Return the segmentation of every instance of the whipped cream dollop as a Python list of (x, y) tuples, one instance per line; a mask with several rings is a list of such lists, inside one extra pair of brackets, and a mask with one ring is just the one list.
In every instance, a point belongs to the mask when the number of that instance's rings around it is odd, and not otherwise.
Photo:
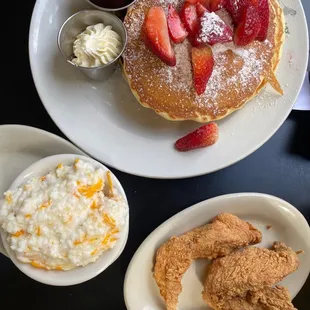
[(119, 56), (121, 52), (122, 48), (122, 40), (119, 34), (114, 31), (110, 25), (106, 26), (101, 23), (87, 27), (85, 31), (78, 35), (74, 43), (73, 50), (75, 57), (72, 61), (74, 64), (85, 67), (95, 67), (107, 64), (111, 62)]

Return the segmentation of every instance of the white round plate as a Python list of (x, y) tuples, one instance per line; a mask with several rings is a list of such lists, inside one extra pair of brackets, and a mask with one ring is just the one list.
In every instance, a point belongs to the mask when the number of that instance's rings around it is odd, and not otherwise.
[[(27, 126), (13, 125), (2, 125), (0, 128), (0, 179), (0, 195), (4, 193), (10, 186), (17, 176), (28, 167), (39, 160), (48, 156), (59, 154), (69, 154), (67, 153), (82, 155), (86, 155), (81, 151), (69, 142), (55, 135), (39, 129)], [(0, 252), (5, 253), (2, 244), (1, 237), (0, 240)]]
[[(154, 264), (155, 253), (159, 246), (173, 236), (179, 235), (210, 222), (216, 216), (221, 213), (226, 212), (234, 214), (256, 226), (263, 234), (263, 240), (259, 247), (270, 247), (274, 241), (282, 241), (295, 250), (304, 250), (305, 254), (300, 256), (300, 267), (296, 272), (288, 276), (281, 284), (287, 287), (294, 298), (305, 283), (310, 270), (310, 230), (307, 222), (300, 212), (290, 204), (278, 198), (268, 195), (252, 193), (244, 193), (217, 197), (200, 203), (179, 213), (161, 225), (144, 241), (135, 254), (131, 261), (126, 274), (124, 286), (124, 294), (127, 310), (166, 310), (164, 303), (154, 279), (152, 271)], [(192, 265), (183, 278), (183, 290), (179, 299), (179, 310), (204, 310), (209, 309), (203, 301), (201, 295), (206, 267), (208, 260), (198, 260)], [(267, 225), (271, 225), (271, 229), (267, 229)]]
[(279, 0), (281, 5), (291, 9), (287, 11), (286, 22), (290, 33), (287, 37), (278, 71), (279, 80), (284, 89), (285, 94), (282, 98), (268, 88), (244, 108), (223, 120), (218, 122), (220, 129), (220, 140), (216, 145), (207, 149), (198, 150), (187, 153), (179, 153), (174, 148), (174, 141), (200, 125), (193, 122), (170, 122), (158, 116), (152, 111), (141, 107), (132, 94), (120, 70), (106, 83), (92, 81), (64, 61), (57, 47), (57, 34), (63, 22), (72, 14), (88, 7), (85, 0), (37, 0), (33, 14), (29, 40), (29, 50), (32, 72), (38, 92), (47, 111), (64, 134), (77, 145), (97, 159), (119, 170), (136, 175), (157, 178), (183, 178), (206, 174), (226, 167), (246, 157), (265, 143), (277, 130), (287, 117), (295, 102), (302, 85), (307, 65), (308, 53), (308, 37), (306, 21), (300, 0)]

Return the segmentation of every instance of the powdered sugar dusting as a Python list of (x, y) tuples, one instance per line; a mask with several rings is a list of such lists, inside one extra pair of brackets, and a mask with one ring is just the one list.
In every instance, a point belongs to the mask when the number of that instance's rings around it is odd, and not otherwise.
[(224, 35), (224, 30), (226, 26), (224, 22), (219, 16), (214, 13), (205, 12), (203, 16), (201, 18), (201, 27), (197, 41), (201, 43), (207, 43), (213, 40), (214, 37), (219, 37), (223, 35)]
[[(225, 114), (228, 103), (233, 108), (240, 107), (257, 89), (266, 70), (270, 65), (274, 44), (269, 41), (261, 42), (256, 41), (245, 47), (236, 47), (233, 43), (215, 44), (212, 48), (215, 63), (213, 71), (208, 83), (205, 93), (200, 96), (197, 95), (194, 88), (191, 55), (191, 44), (187, 39), (181, 44), (173, 46), (176, 56), (176, 67), (169, 67), (153, 54), (145, 45), (141, 36), (141, 31), (146, 11), (150, 4), (161, 5), (166, 11), (169, 4), (179, 7), (183, 2), (179, 0), (137, 0), (135, 6), (139, 8), (131, 11), (130, 16), (125, 19), (125, 25), (127, 29), (129, 41), (124, 56), (127, 68), (126, 72), (130, 79), (132, 88), (137, 92), (142, 102), (152, 106), (156, 105), (156, 110), (165, 111), (171, 110), (173, 105), (174, 111), (179, 111), (183, 117), (187, 113), (193, 113), (193, 105), (201, 113), (207, 113), (214, 116)], [(221, 22), (225, 25), (231, 25), (231, 19), (225, 10), (220, 10), (218, 14), (211, 13), (213, 21)], [(221, 34), (222, 28), (220, 29), (206, 21), (203, 27), (204, 34), (211, 32)], [(224, 22), (217, 14), (225, 16)], [(175, 100), (171, 103), (170, 95)], [(193, 117), (193, 114), (188, 114), (188, 117)], [(262, 54), (262, 45), (264, 50)]]

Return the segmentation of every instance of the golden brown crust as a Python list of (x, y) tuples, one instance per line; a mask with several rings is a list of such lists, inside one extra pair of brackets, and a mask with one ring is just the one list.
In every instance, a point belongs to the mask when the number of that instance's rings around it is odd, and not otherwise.
[[(124, 74), (136, 98), (144, 107), (152, 109), (165, 118), (172, 121), (193, 120), (199, 122), (207, 122), (220, 119), (243, 107), (249, 100), (256, 96), (263, 87), (269, 82), (281, 93), (281, 89), (275, 77), (274, 73), (281, 57), (281, 51), (284, 40), (284, 16), (281, 8), (276, 0), (270, 0), (270, 27), (267, 42), (262, 42), (255, 41), (241, 51), (233, 52), (230, 49), (233, 44), (223, 45), (219, 44), (213, 49), (217, 68), (211, 78), (207, 87), (206, 93), (198, 97), (193, 86), (190, 59), (190, 44), (186, 39), (184, 43), (175, 46), (177, 61), (177, 66), (173, 68), (169, 67), (162, 62), (146, 48), (140, 36), (140, 30), (144, 15), (148, 8), (155, 5), (167, 6), (168, 1), (156, 0), (138, 0), (127, 13), (125, 20), (129, 38), (128, 45), (124, 55)], [(245, 64), (249, 59), (252, 61), (246, 65), (246, 73), (240, 73)], [(174, 0), (180, 5), (183, 0)], [(221, 50), (221, 46), (226, 47), (226, 50)], [(257, 62), (252, 60), (257, 57)], [(260, 66), (259, 71), (256, 65)]]
[[(229, 255), (214, 261), (208, 269), (207, 277), (202, 298), (213, 308), (219, 310), (232, 310), (237, 309), (236, 305), (243, 305), (242, 307), (246, 309), (273, 309), (272, 303), (282, 305), (282, 308), (274, 308), (279, 310), (294, 309), (290, 302), (290, 300), (282, 289), (278, 291), (274, 290), (268, 290), (288, 275), (297, 270), (299, 264), (299, 260), (295, 252), (284, 244), (280, 242), (276, 242), (271, 250), (252, 247)], [(272, 296), (278, 300), (271, 301)]]
[(230, 214), (221, 214), (215, 218), (211, 224), (198, 228), (178, 237), (173, 237), (161, 246), (157, 252), (154, 270), (154, 277), (160, 290), (161, 294), (165, 300), (168, 310), (175, 310), (178, 302), (178, 297), (182, 290), (182, 286), (181, 282), (183, 275), (190, 266), (194, 259), (204, 258), (211, 259), (224, 256), (230, 253), (234, 250), (250, 244), (255, 244), (261, 241), (262, 234), (250, 224), (241, 220), (237, 217)]

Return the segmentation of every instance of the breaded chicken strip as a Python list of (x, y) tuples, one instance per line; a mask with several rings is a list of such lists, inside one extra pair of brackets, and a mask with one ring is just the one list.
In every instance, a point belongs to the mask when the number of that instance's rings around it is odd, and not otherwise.
[(283, 288), (273, 288), (274, 285), (293, 272), (299, 267), (299, 260), (297, 255), (293, 250), (282, 243), (276, 242), (271, 250), (258, 248), (254, 247), (235, 252), (225, 257), (216, 260), (209, 266), (207, 277), (203, 294), (203, 298), (209, 306), (217, 310), (237, 310), (241, 309), (250, 310), (257, 310), (261, 309), (272, 310), (292, 310), (294, 308), (290, 301), (289, 293)]
[(177, 308), (178, 298), (182, 290), (182, 286), (181, 282), (183, 274), (187, 271), (194, 259), (205, 258), (212, 259), (224, 256), (230, 253), (234, 250), (252, 244), (256, 244), (260, 242), (262, 237), (261, 233), (249, 223), (245, 222), (233, 215), (224, 213), (218, 216), (213, 220), (211, 224), (196, 229), (178, 237), (174, 237), (161, 246), (157, 252), (154, 273), (154, 277), (160, 290), (161, 294), (165, 300), (168, 310), (174, 310)]
[(291, 301), (291, 297), (287, 289), (280, 286), (274, 287), (267, 287), (262, 289), (258, 291), (249, 291), (245, 297), (226, 297), (224, 302), (219, 305), (221, 308), (215, 306), (215, 310), (221, 309), (222, 310), (296, 310), (293, 305)]

